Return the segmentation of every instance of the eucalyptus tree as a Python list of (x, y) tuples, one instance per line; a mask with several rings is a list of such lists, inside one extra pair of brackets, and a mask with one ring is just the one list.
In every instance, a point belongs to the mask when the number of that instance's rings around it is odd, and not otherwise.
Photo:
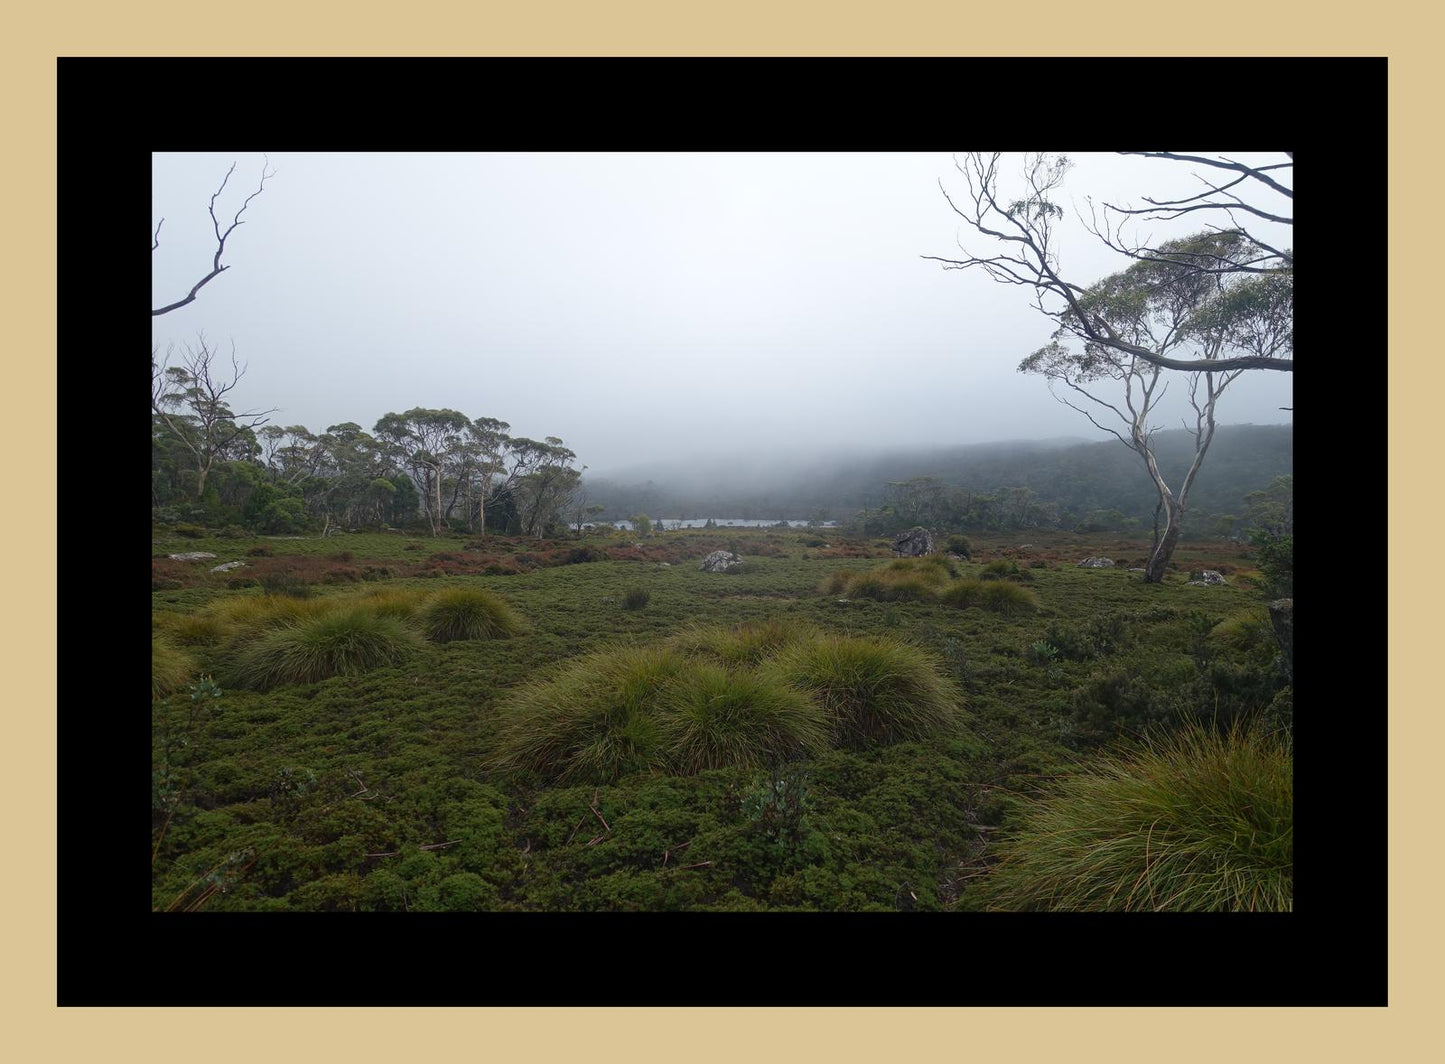
[[(1066, 213), (1054, 200), (1072, 164), (1065, 156), (1034, 152), (1024, 157), (1018, 189), (1005, 192), (1000, 153), (973, 153), (955, 162), (968, 190), (955, 197), (939, 183), (947, 203), (969, 228), (991, 243), (989, 252), (973, 253), (961, 247), (963, 257), (922, 256), (952, 270), (980, 269), (996, 282), (1032, 290), (1034, 308), (1085, 341), (1159, 368), (1217, 373), (1250, 370), (1292, 372), (1292, 341), (1265, 352), (1244, 348), (1216, 359), (1164, 350), (1132, 337), (1128, 312), (1120, 321), (1111, 317), (1112, 306), (1085, 305), (1083, 296), (1093, 288), (1071, 280), (1060, 262), (1057, 226)], [(1170, 200), (1145, 199), (1145, 208), (1102, 205), (1102, 213), (1091, 204), (1091, 220), (1084, 225), (1113, 250), (1141, 265), (1155, 265), (1176, 279), (1190, 273), (1230, 283), (1238, 299), (1267, 299), (1292, 316), (1292, 250), (1272, 238), (1261, 238), (1259, 224), (1245, 225), (1239, 218), (1292, 228), (1292, 190), (1284, 176), (1293, 160), (1253, 168), (1229, 159), (1154, 152), (1136, 154), (1216, 168), (1236, 176), (1190, 197)], [(1125, 236), (1127, 222), (1173, 222), (1184, 218), (1228, 218), (1228, 226), (1211, 225), (1200, 234), (1217, 242), (1130, 240)], [(1239, 193), (1253, 188), (1258, 195), (1249, 203)], [(1276, 209), (1274, 200), (1285, 200), (1290, 205)]]
[(520, 530), (525, 534), (539, 536), (568, 504), (581, 483), (581, 471), (573, 466), (576, 456), (560, 437), (547, 436), (542, 442), (520, 437), (510, 442), (514, 465), (506, 485), (517, 502)]
[[(955, 164), (967, 183), (967, 195), (956, 200), (943, 188), (949, 207), (981, 236), (993, 242), (990, 253), (968, 253), (960, 260), (927, 255), (950, 269), (979, 268), (996, 282), (1032, 289), (1034, 307), (1056, 324), (1051, 342), (1024, 360), (1018, 369), (1047, 377), (1053, 394), (1139, 454), (1157, 491), (1164, 527), (1157, 531), (1144, 579), (1159, 582), (1180, 536), (1188, 496), (1214, 435), (1216, 402), (1230, 383), (1246, 370), (1293, 371), (1293, 252), (1257, 238), (1236, 220), (1239, 214), (1291, 226), (1292, 217), (1246, 204), (1233, 189), (1250, 180), (1292, 201), (1292, 191), (1280, 178), (1291, 163), (1251, 168), (1230, 160), (1157, 153), (1152, 155), (1215, 165), (1238, 176), (1183, 200), (1147, 200), (1147, 208), (1105, 207), (1105, 222), (1089, 228), (1132, 262), (1127, 268), (1087, 287), (1066, 279), (1058, 255), (1058, 225), (1066, 212), (1054, 201), (1071, 164), (1065, 157), (1039, 153), (1025, 156), (1018, 193), (1004, 193), (998, 154), (971, 153)], [(1162, 475), (1151, 444), (1155, 416), (1169, 383), (1159, 376), (1164, 369), (1186, 371), (1195, 453), (1176, 491)], [(1231, 222), (1180, 239), (1127, 243), (1122, 236), (1122, 219), (1169, 220), (1220, 213)]]
[(512, 443), (509, 424), (494, 418), (479, 417), (472, 420), (466, 429), (467, 444), (475, 456), (476, 470), (475, 478), (467, 478), (467, 520), (470, 528), (474, 511), (481, 531), (485, 535), (485, 503), (499, 477), (505, 472), (508, 454)]
[(374, 432), (395, 457), (408, 468), (421, 487), (424, 506), (434, 536), (440, 534), (445, 518), (442, 502), (443, 479), (447, 462), (453, 459), (471, 422), (464, 414), (450, 409), (413, 408), (401, 414), (387, 413), (374, 425)]
[(203, 498), (210, 475), (219, 462), (254, 458), (260, 450), (254, 431), (265, 425), (274, 409), (236, 413), (231, 409), (228, 398), (245, 374), (245, 367), (237, 362), (233, 349), (229, 359), (229, 371), (219, 362), (215, 351), (200, 334), (194, 347), (187, 343), (178, 365), (171, 365), (171, 353), (158, 363), (153, 349), (152, 370), (152, 414), (155, 423), (189, 455), (195, 471), (194, 495), (198, 502)]
[[(1269, 359), (1292, 348), (1292, 308), (1280, 289), (1287, 286), (1287, 276), (1229, 274), (1199, 268), (1226, 255), (1250, 255), (1240, 244), (1245, 239), (1234, 233), (1203, 233), (1159, 245), (1164, 255), (1143, 259), (1076, 295), (1072, 309), (1062, 314), (1051, 342), (1022, 361), (1019, 371), (1046, 376), (1054, 396), (1139, 455), (1157, 492), (1163, 530), (1156, 523), (1155, 540), (1145, 572), (1146, 582), (1160, 582), (1182, 532), (1189, 494), (1215, 434), (1217, 401), (1245, 369), (1240, 363), (1247, 358)], [(1183, 425), (1193, 439), (1193, 455), (1176, 488), (1169, 483), (1159, 465), (1152, 442), (1159, 406), (1170, 383), (1160, 377), (1165, 364), (1137, 353), (1144, 348), (1172, 362), (1236, 368), (1191, 372), (1187, 377), (1187, 401), (1193, 417)], [(1119, 343), (1107, 344), (1097, 341), (1089, 320), (1106, 320)]]

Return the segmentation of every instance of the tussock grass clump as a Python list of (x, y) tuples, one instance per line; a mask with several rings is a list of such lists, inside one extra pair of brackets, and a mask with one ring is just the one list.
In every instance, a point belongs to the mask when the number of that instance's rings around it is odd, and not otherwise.
[(507, 638), (522, 631), (521, 621), (506, 602), (496, 595), (480, 588), (456, 588), (440, 592), (428, 603), (423, 613), (423, 622), (428, 638), (439, 643), (455, 641)]
[(970, 578), (956, 582), (942, 592), (939, 597), (944, 604), (961, 609), (982, 605), (982, 595), (984, 588), (988, 586), (985, 582)]
[(1028, 589), (1006, 581), (984, 582), (981, 598), (981, 605), (986, 609), (1007, 616), (1014, 616), (1033, 612), (1039, 607), (1034, 593)]
[(952, 584), (939, 595), (940, 601), (947, 605), (961, 609), (977, 606), (1007, 616), (1013, 616), (1033, 612), (1038, 608), (1037, 599), (1031, 590), (1001, 579), (985, 580), (965, 579)]
[(260, 595), (224, 599), (209, 607), (207, 612), (233, 633), (242, 637), (253, 636), (266, 630), (306, 622), (331, 612), (336, 608), (336, 599), (300, 599), (288, 596)]
[(937, 597), (958, 573), (956, 563), (942, 555), (931, 555), (921, 558), (896, 559), (879, 568), (863, 572), (838, 571), (829, 575), (820, 586), (822, 593), (889, 602), (930, 601)]
[(424, 592), (391, 588), (374, 588), (348, 601), (380, 617), (391, 617), (404, 621), (412, 621), (417, 617), (428, 597)]
[(396, 618), (379, 617), (359, 608), (327, 612), (303, 621), (288, 624), (263, 635), (241, 649), (235, 662), (234, 681), (240, 686), (263, 690), (286, 684), (312, 683), (336, 676), (354, 675), (405, 660), (420, 644), (419, 637)]
[(1223, 735), (1211, 730), (1192, 728), (1150, 742), (1133, 754), (1108, 757), (1068, 780), (1030, 808), (1016, 837), (1001, 846), (1001, 860), (988, 885), (993, 907), (1006, 909), (1166, 911), (1290, 911), (1292, 907), (1292, 751), (1280, 739), (1238, 729)]
[(943, 554), (937, 553), (919, 557), (894, 559), (885, 567), (884, 572), (921, 575), (936, 582), (943, 582), (945, 578), (951, 578), (959, 575), (959, 570), (955, 561)]
[(1276, 647), (1267, 606), (1257, 606), (1230, 615), (1213, 627), (1206, 640), (1215, 649), (1227, 649), (1244, 653), (1255, 652), (1273, 653)]
[(622, 601), (623, 608), (627, 610), (638, 610), (644, 608), (650, 600), (650, 593), (647, 589), (634, 587), (627, 590), (624, 595)]
[(664, 770), (669, 760), (658, 720), (671, 682), (695, 665), (671, 647), (612, 648), (573, 659), (550, 679), (533, 682), (513, 691), (499, 707), (498, 744), (488, 767), (504, 772), (531, 771), (558, 783), (607, 783), (634, 771)]
[(152, 700), (163, 698), (185, 686), (198, 670), (197, 664), (190, 656), (166, 639), (152, 634)]
[(684, 630), (670, 640), (669, 644), (690, 657), (708, 659), (733, 667), (754, 667), (773, 657), (786, 647), (817, 639), (821, 633), (810, 624), (771, 618), (764, 621), (745, 622), (732, 627), (700, 626)]
[(926, 738), (955, 726), (962, 697), (956, 685), (943, 674), (941, 663), (926, 651), (894, 639), (836, 636), (826, 637), (785, 650), (776, 660), (775, 667), (784, 681), (812, 695), (830, 716), (836, 742), (853, 747)]
[(661, 726), (673, 770), (688, 774), (725, 767), (759, 768), (820, 751), (829, 744), (829, 717), (818, 703), (772, 674), (730, 670), (715, 664), (699, 662), (674, 680), (664, 702)]
[(208, 612), (179, 615), (169, 626), (170, 637), (177, 643), (183, 645), (214, 645), (222, 641), (229, 633), (229, 629), (216, 614)]

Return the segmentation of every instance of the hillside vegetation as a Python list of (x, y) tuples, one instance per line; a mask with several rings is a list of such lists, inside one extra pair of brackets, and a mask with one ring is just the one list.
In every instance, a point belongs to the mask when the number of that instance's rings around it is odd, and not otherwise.
[[(1264, 611), (1266, 577), (1237, 543), (1189, 542), (1166, 582), (1148, 586), (1127, 570), (1148, 552), (1147, 541), (1056, 533), (1017, 541), (973, 536), (971, 558), (895, 562), (884, 541), (775, 530), (737, 536), (700, 531), (574, 540), (363, 533), (303, 538), (176, 535), (160, 529), (153, 541), (153, 905), (159, 910), (958, 910), (1042, 908), (1288, 908), (1292, 906), (1288, 745), (1291, 693)], [(1233, 815), (1257, 826), (1253, 848), (1210, 841)], [(737, 572), (702, 573), (699, 558), (729, 548), (745, 558)], [(1161, 816), (1201, 794), (1209, 802), (1165, 831)], [(1227, 586), (1187, 586), (1191, 568), (1223, 571)], [(1088, 555), (1117, 559), (1116, 569), (1078, 569)], [(1154, 842), (1168, 836), (1170, 865), (1154, 865)], [(214, 552), (216, 560), (171, 561), (171, 552)], [(1119, 884), (1148, 870), (1137, 890)]]

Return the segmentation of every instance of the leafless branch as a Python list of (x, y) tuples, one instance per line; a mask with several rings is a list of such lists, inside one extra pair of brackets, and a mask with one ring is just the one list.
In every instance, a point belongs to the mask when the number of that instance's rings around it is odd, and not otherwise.
[(1240, 173), (1247, 177), (1256, 179), (1288, 198), (1293, 199), (1293, 191), (1267, 176), (1267, 171), (1292, 167), (1292, 162), (1288, 164), (1278, 164), (1262, 167), (1251, 167), (1226, 158), (1213, 159), (1170, 152), (1121, 152), (1118, 154), (1191, 162)]
[[(231, 165), (218, 188), (210, 197), (209, 210), (217, 243), (210, 272), (197, 281), (183, 298), (152, 311), (153, 316), (164, 315), (194, 301), (200, 289), (230, 267), (221, 262), (227, 240), (235, 229), (244, 223), (241, 217), (254, 199), (261, 194), (268, 179), (275, 176), (275, 171), (269, 169), (269, 159), (267, 158), (256, 190), (246, 197), (223, 232), (216, 210), (216, 204), (236, 167), (236, 162)], [(158, 248), (159, 223), (153, 237), (152, 251)]]

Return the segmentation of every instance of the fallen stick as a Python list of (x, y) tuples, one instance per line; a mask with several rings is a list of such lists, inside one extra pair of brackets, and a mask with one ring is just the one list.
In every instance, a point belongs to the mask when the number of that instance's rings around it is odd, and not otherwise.
[(420, 846), (419, 849), (424, 851), (447, 847), (448, 846), (456, 844), (462, 840), (451, 840), (446, 842)]

